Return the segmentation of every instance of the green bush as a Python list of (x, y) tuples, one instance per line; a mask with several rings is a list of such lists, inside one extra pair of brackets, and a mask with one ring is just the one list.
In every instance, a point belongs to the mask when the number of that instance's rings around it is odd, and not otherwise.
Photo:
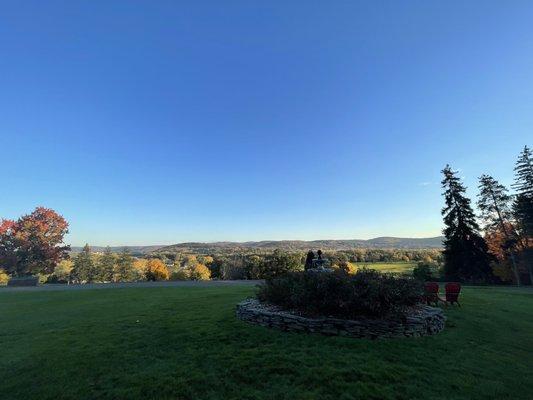
[(220, 277), (225, 280), (237, 280), (246, 279), (246, 272), (245, 268), (241, 265), (236, 265), (230, 262), (226, 262), (221, 266), (220, 270)]
[(187, 271), (183, 268), (179, 268), (171, 273), (170, 278), (170, 280), (175, 281), (180, 281), (189, 280), (189, 276)]
[(373, 270), (363, 269), (354, 274), (349, 274), (342, 270), (331, 272), (293, 272), (267, 280), (264, 284), (260, 285), (257, 296), (260, 301), (270, 303), (285, 309), (297, 311), (310, 316), (333, 316), (342, 318), (371, 317), (382, 317), (393, 313), (401, 314), (409, 307), (418, 303), (423, 292), (422, 285), (419, 281), (404, 277), (395, 277), (389, 274), (383, 274)]
[(300, 255), (286, 252), (276, 249), (270, 254), (266, 256), (263, 265), (264, 271), (263, 269), (262, 277), (268, 279), (288, 273), (303, 270), (303, 264)]
[(435, 267), (431, 264), (423, 262), (419, 262), (414, 268), (412, 272), (413, 277), (418, 280), (423, 282), (432, 281), (435, 279), (434, 273)]

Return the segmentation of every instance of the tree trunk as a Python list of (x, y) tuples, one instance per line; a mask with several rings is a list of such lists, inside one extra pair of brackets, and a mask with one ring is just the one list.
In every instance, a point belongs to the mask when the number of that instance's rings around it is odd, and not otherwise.
[(526, 262), (526, 267), (529, 273), (530, 283), (532, 286), (533, 284), (533, 262), (532, 258), (533, 254), (533, 249), (529, 248), (526, 248), (523, 252), (524, 258), (525, 264)]
[[(506, 227), (501, 214), (500, 209), (494, 195), (493, 191), (490, 188), (491, 194), (493, 200), (495, 209), (496, 209), (499, 221), (507, 241), (508, 243), (510, 239), (510, 237)], [(521, 282), (520, 281), (520, 277), (513, 250), (511, 248), (509, 252), (510, 253), (511, 259), (512, 264), (517, 286), (520, 286)]]
[[(520, 278), (519, 273), (516, 262), (514, 253), (511, 249), (510, 254), (510, 255), (512, 263), (516, 281), (517, 282), (517, 286), (520, 286)], [(531, 276), (531, 271), (529, 271), (530, 273)]]

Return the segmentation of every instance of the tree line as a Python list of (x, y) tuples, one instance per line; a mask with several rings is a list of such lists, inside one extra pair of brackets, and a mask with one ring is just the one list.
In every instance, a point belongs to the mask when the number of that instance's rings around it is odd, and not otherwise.
[[(212, 253), (208, 256), (197, 256), (201, 257), (208, 257), (210, 261), (206, 264), (210, 270), (212, 279), (264, 279), (288, 271), (302, 270), (305, 263), (306, 252), (281, 250), (282, 249), (255, 251), (251, 249), (246, 251), (236, 252), (232, 254), (223, 253)], [(431, 265), (440, 265), (442, 261), (442, 251), (437, 249), (418, 250), (396, 249), (355, 249), (351, 250), (325, 251), (324, 256), (332, 268), (354, 269), (355, 266), (349, 264), (362, 263), (391, 262), (424, 262)], [(161, 258), (167, 265), (172, 265), (189, 256), (180, 252), (156, 251), (151, 256)]]
[(518, 285), (533, 282), (533, 157), (530, 148), (525, 146), (519, 156), (514, 169), (515, 177), (512, 185), (513, 193), (493, 177), (485, 173), (479, 179), (477, 203), (479, 211), (479, 219), (474, 212), (470, 200), (466, 195), (466, 188), (454, 170), (448, 165), (442, 170), (444, 176), (442, 183), (445, 205), (442, 211), (445, 226), (444, 233), (444, 267), (443, 271), (445, 279), (472, 282), (513, 282)]
[(101, 254), (93, 253), (87, 243), (81, 252), (71, 258), (62, 260), (57, 266), (53, 273), (46, 278), (47, 283), (74, 283), (78, 284), (91, 283), (146, 281), (179, 280), (207, 280), (211, 278), (210, 270), (201, 262), (209, 262), (209, 258), (205, 257), (199, 260), (195, 255), (184, 259), (178, 264), (168, 265), (158, 258), (143, 258), (133, 257), (128, 249), (124, 248), (119, 254), (113, 253), (109, 247)]

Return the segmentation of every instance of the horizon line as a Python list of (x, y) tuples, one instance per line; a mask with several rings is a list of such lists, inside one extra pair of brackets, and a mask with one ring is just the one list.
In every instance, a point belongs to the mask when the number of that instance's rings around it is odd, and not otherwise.
[(328, 241), (367, 241), (384, 238), (402, 239), (407, 240), (412, 239), (416, 240), (427, 239), (434, 239), (443, 237), (441, 234), (436, 236), (412, 237), (390, 236), (378, 236), (367, 239), (359, 239), (355, 238), (343, 239), (313, 239), (309, 240), (299, 239), (274, 239), (252, 240), (241, 241), (235, 240), (198, 241), (189, 241), (175, 242), (168, 244), (151, 244), (129, 245), (110, 245), (92, 244), (87, 242), (84, 244), (71, 244), (70, 247), (83, 247), (87, 244), (91, 247), (153, 247), (158, 246), (163, 247), (184, 244), (190, 244), (195, 243), (206, 244), (229, 243), (250, 243), (273, 242), (305, 242)]

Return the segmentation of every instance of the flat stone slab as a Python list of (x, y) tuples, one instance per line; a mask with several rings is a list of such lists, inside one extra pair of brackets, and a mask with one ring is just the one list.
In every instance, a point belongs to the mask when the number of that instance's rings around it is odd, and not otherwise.
[(262, 303), (255, 299), (247, 299), (237, 304), (236, 314), (239, 319), (251, 323), (271, 328), (292, 332), (320, 333), (326, 335), (337, 335), (358, 338), (368, 338), (373, 339), (384, 338), (417, 337), (436, 334), (444, 329), (446, 317), (441, 309), (424, 305), (414, 308), (408, 314), (392, 319), (375, 319), (363, 318), (355, 320), (349, 320), (330, 317), (312, 318), (305, 317), (289, 311), (283, 310), (273, 305)]

